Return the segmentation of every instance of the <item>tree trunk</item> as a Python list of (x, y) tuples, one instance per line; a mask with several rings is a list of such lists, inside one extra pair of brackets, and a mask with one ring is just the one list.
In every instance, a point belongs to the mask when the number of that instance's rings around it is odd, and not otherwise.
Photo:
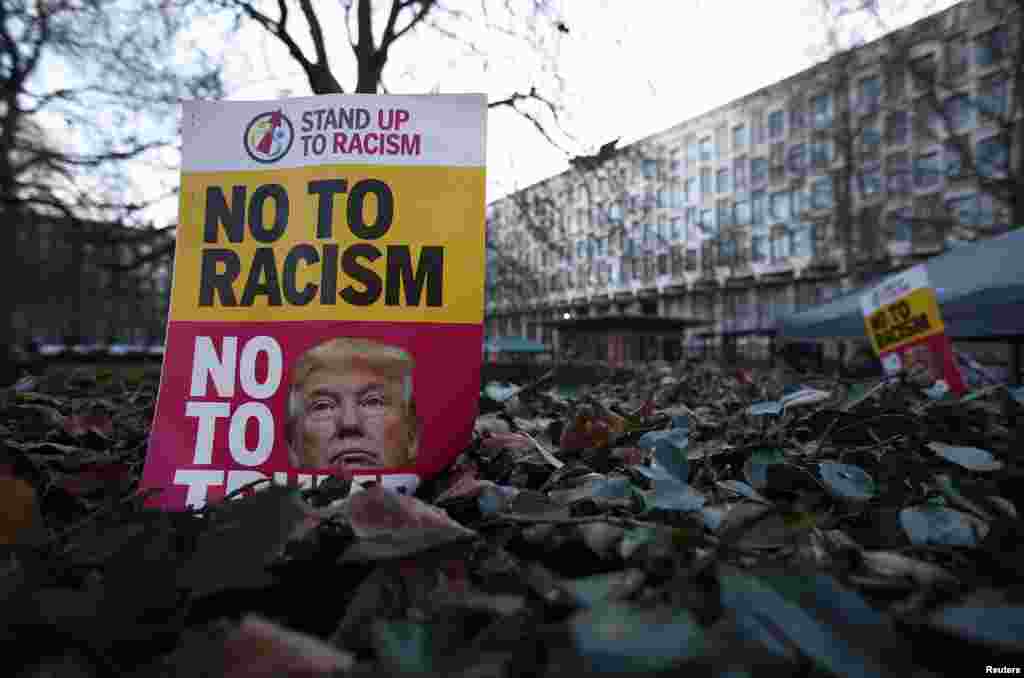
[[(16, 343), (16, 335), (12, 320), (17, 307), (18, 288), (22, 281), (8, 279), (8, 286), (0, 296), (0, 387), (5, 387), (15, 382), (18, 377), (18, 367), (13, 349)], [(4, 207), (4, 223), (0, 224), (0, 270), (14, 272), (17, 261), (17, 229), (18, 217), (8, 202)]]

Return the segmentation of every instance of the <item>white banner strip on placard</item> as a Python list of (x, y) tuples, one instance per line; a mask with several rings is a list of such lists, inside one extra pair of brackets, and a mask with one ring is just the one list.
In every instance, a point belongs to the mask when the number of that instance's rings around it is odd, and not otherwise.
[[(308, 166), (338, 164), (365, 165), (402, 165), (483, 167), (485, 156), (482, 110), (487, 108), (486, 94), (382, 96), (348, 94), (249, 102), (183, 101), (183, 172), (207, 172), (302, 168)], [(230, 115), (224, 115), (225, 103), (233, 109)]]

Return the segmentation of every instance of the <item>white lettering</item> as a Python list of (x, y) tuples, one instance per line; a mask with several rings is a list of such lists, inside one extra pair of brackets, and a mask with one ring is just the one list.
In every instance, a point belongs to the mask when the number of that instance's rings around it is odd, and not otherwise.
[(207, 393), (208, 380), (212, 378), (218, 397), (229, 398), (234, 395), (235, 369), (237, 350), (237, 337), (223, 337), (221, 356), (218, 357), (211, 337), (205, 336), (198, 336), (195, 341), (190, 392), (191, 397), (204, 397)]
[[(229, 447), (232, 458), (238, 463), (247, 466), (257, 466), (266, 462), (272, 452), (274, 441), (274, 427), (272, 415), (269, 409), (265, 404), (257, 402), (248, 402), (241, 405), (232, 416), (229, 431)], [(251, 450), (246, 446), (245, 437), (247, 424), (250, 419), (256, 419), (258, 426), (258, 434), (256, 446)]]
[(224, 471), (201, 469), (180, 469), (175, 472), (174, 484), (188, 486), (185, 502), (186, 507), (198, 509), (203, 507), (206, 503), (208, 487), (222, 485), (224, 481)]
[[(240, 360), (240, 378), (242, 390), (252, 398), (265, 399), (273, 395), (280, 384), (283, 371), (283, 359), (280, 345), (270, 336), (258, 336), (247, 342), (243, 349)], [(257, 381), (255, 370), (257, 356), (262, 352), (267, 354), (268, 362), (268, 370), (266, 381), (262, 384)]]
[(198, 465), (211, 464), (216, 420), (218, 418), (227, 418), (230, 414), (230, 408), (228, 403), (203, 402), (190, 402), (186, 402), (186, 416), (198, 418), (198, 427), (194, 451), (193, 464)]

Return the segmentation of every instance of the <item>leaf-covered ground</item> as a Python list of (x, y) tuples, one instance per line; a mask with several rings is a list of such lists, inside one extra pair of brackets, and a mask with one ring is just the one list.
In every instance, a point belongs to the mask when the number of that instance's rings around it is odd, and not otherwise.
[(961, 398), (927, 392), (912, 379), (851, 381), (774, 371), (731, 370), (709, 365), (652, 365), (629, 381), (568, 391), (554, 374), (530, 385), (487, 385), (473, 443), (451, 468), (410, 497), (372, 488), (355, 493), (339, 478), (306, 493), (266, 485), (198, 512), (166, 513), (145, 509), (137, 491), (157, 382), (154, 370), (75, 369), (23, 380), (0, 395), (0, 611), (0, 673), (15, 676), (274, 676), (421, 674), (455, 676), (567, 676), (587, 672), (680, 675), (974, 675), (1024, 665), (1024, 526), (1018, 513), (1024, 493), (1022, 393), (999, 385), (979, 386)]

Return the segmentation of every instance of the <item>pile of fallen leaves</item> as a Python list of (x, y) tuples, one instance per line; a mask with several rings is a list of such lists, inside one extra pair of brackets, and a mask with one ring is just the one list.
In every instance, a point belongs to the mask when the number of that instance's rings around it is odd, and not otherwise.
[(281, 676), (340, 675), (561, 676), (589, 672), (648, 672), (678, 675), (925, 675), (1020, 666), (1024, 642), (1024, 526), (1018, 513), (1024, 488), (1022, 392), (996, 384), (977, 387), (960, 399), (904, 378), (852, 381), (771, 371), (728, 370), (712, 365), (653, 365), (628, 381), (566, 391), (553, 373), (530, 385), (486, 385), (473, 443), (448, 470), (408, 497), (373, 487), (354, 492), (345, 480), (332, 478), (310, 492), (259, 486), (199, 511), (168, 513), (147, 509), (137, 491), (157, 382), (154, 376), (85, 370), (23, 380), (0, 394), (0, 610), (3, 676)]

